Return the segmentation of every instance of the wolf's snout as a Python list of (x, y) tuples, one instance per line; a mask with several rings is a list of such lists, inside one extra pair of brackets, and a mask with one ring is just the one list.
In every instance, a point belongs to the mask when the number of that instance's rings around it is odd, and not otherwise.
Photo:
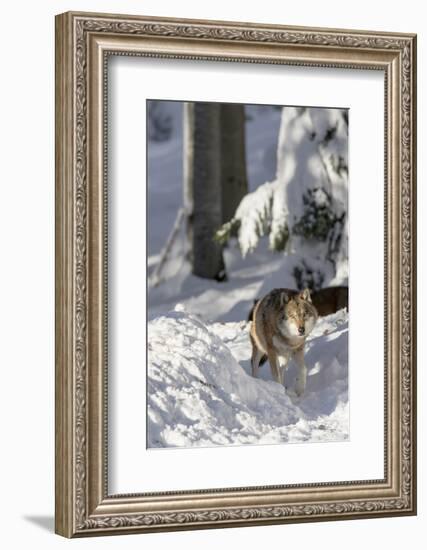
[(305, 328), (303, 326), (299, 326), (301, 327), (298, 327), (298, 332), (300, 335), (304, 335), (305, 331)]

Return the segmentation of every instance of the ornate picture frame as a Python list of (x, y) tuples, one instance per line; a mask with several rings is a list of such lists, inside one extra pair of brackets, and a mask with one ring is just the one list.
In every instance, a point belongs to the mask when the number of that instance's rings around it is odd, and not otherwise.
[[(408, 515), (416, 514), (416, 35), (409, 34), (276, 26), (229, 22), (186, 20), (70, 12), (56, 16), (56, 453), (56, 533), (67, 537), (258, 525), (297, 522)], [(107, 248), (106, 243), (106, 61), (111, 55), (220, 61), (379, 70), (384, 72), (385, 168), (385, 419), (384, 479), (225, 489), (118, 495), (108, 494), (107, 396), (106, 279)]]

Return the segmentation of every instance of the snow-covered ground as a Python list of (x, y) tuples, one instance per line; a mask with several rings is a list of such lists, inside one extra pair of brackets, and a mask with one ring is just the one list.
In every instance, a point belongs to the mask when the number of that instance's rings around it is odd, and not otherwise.
[[(291, 361), (286, 376), (287, 390), (272, 379), (268, 362), (260, 370), (260, 379), (254, 379), (250, 374), (251, 347), (248, 333), (250, 324), (246, 320), (254, 301), (278, 286), (295, 288), (294, 268), (305, 257), (297, 249), (275, 252), (270, 249), (268, 236), (260, 236), (254, 251), (242, 258), (241, 248), (234, 238), (223, 251), (228, 280), (222, 283), (194, 277), (185, 259), (186, 239), (183, 226), (175, 239), (162, 272), (162, 282), (156, 285), (150, 277), (159, 261), (160, 255), (182, 203), (182, 112), (179, 103), (168, 102), (165, 106), (173, 120), (170, 140), (149, 143), (148, 154), (148, 342), (147, 400), (148, 404), (148, 446), (156, 448), (275, 443), (345, 441), (349, 436), (348, 371), (348, 313), (344, 310), (320, 319), (308, 339), (306, 348), (307, 384), (305, 393), (299, 399), (293, 391), (297, 368)], [(281, 119), (280, 109), (266, 106), (248, 106), (246, 110), (247, 167), (250, 192), (276, 177), (276, 156)], [(329, 285), (347, 284), (347, 261), (339, 263), (336, 277), (327, 279)], [(325, 262), (319, 260), (320, 267), (324, 268)]]
[(250, 376), (250, 346), (247, 321), (206, 324), (196, 316), (188, 313), (179, 304), (174, 310), (149, 322), (148, 383), (148, 447), (172, 447), (330, 441), (342, 441), (348, 439), (348, 369), (347, 354), (348, 318), (345, 310), (320, 319), (308, 340), (306, 355), (308, 371), (306, 392), (297, 398), (293, 390), (296, 373), (294, 364), (290, 364), (285, 377), (287, 390), (272, 379), (268, 363), (262, 367), (259, 380)]

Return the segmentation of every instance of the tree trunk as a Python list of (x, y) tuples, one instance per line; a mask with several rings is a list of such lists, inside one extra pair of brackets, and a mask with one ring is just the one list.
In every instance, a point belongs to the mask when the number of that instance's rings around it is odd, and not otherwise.
[(192, 271), (194, 275), (204, 278), (220, 280), (225, 280), (225, 269), (222, 252), (222, 246), (214, 240), (214, 235), (222, 222), (221, 185), (221, 142), (220, 138), (221, 114), (220, 104), (196, 102), (198, 103), (187, 103), (185, 109), (184, 136), (184, 202), (187, 213), (187, 232), (191, 245), (191, 253)]
[(245, 134), (245, 114), (244, 105), (238, 104), (221, 104), (221, 177), (222, 199), (222, 223), (228, 222), (233, 217), (238, 206), (243, 197), (248, 193), (248, 185), (246, 169)]

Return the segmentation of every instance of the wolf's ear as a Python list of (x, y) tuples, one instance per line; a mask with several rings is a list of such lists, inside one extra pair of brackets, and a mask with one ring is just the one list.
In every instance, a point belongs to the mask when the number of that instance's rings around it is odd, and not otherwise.
[(301, 290), (300, 297), (304, 300), (311, 302), (311, 297), (310, 290), (307, 288), (302, 291)]
[(285, 292), (281, 292), (280, 297), (280, 304), (282, 308), (289, 300), (289, 297), (287, 293)]

